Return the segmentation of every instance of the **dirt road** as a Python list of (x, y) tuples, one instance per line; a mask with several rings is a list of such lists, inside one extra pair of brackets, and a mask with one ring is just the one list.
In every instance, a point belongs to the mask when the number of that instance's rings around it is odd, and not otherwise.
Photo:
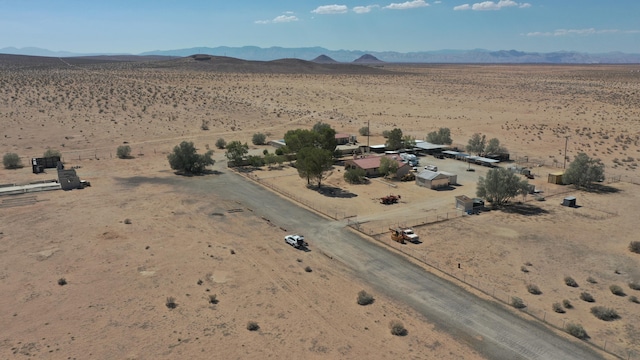
[(285, 228), (292, 233), (303, 233), (310, 243), (312, 251), (320, 251), (342, 263), (358, 277), (369, 283), (380, 292), (410, 305), (439, 327), (466, 342), (490, 359), (602, 359), (600, 355), (583, 345), (562, 338), (536, 322), (528, 321), (493, 303), (483, 300), (411, 263), (404, 258), (346, 229), (344, 223), (329, 220), (303, 208), (249, 181), (227, 169), (224, 162), (217, 162), (216, 167), (221, 175), (176, 182), (195, 192), (215, 192), (222, 197), (239, 203), (253, 210), (256, 215), (264, 217), (276, 225)]

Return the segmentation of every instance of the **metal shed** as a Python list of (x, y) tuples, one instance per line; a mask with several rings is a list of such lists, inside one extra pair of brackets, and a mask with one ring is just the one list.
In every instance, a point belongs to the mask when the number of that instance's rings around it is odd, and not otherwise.
[(563, 206), (572, 207), (576, 207), (576, 197), (572, 196), (569, 196), (564, 198), (562, 204)]
[(426, 187), (431, 189), (435, 189), (449, 186), (449, 177), (438, 172), (428, 171), (430, 170), (425, 170), (421, 172), (416, 176), (416, 185)]
[(564, 172), (557, 172), (555, 173), (550, 173), (548, 176), (548, 183), (563, 185), (563, 176)]
[(457, 185), (457, 174), (455, 174), (443, 171), (440, 171), (440, 174), (447, 176), (449, 179), (449, 184), (452, 185)]

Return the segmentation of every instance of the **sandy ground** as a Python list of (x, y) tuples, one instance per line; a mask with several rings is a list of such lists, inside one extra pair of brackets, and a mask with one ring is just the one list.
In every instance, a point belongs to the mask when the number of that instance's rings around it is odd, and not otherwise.
[[(170, 171), (164, 155), (182, 139), (193, 140), (197, 146), (213, 148), (216, 139), (251, 141), (252, 133), (263, 132), (273, 139), (281, 138), (286, 130), (325, 121), (341, 132), (355, 133), (371, 120), (372, 144), (383, 142), (382, 131), (398, 127), (419, 139), (440, 127), (450, 127), (455, 143), (463, 145), (475, 131), (500, 139), (515, 158), (536, 166), (536, 186), (547, 194), (547, 201), (529, 203), (539, 208), (533, 216), (494, 211), (417, 228), (423, 243), (403, 245), (403, 250), (500, 296), (520, 296), (528, 304), (528, 311), (555, 324), (567, 321), (582, 323), (594, 343), (640, 352), (637, 305), (627, 299), (636, 293), (625, 284), (640, 280), (640, 259), (625, 248), (634, 235), (634, 221), (640, 211), (637, 186), (625, 182), (608, 184), (618, 192), (602, 194), (576, 192), (544, 183), (547, 173), (562, 166), (566, 135), (569, 160), (581, 150), (604, 161), (608, 175), (638, 182), (637, 162), (639, 133), (638, 66), (438, 66), (393, 70), (394, 74), (353, 76), (227, 74), (111, 68), (28, 70), (2, 73), (0, 153), (17, 152), (25, 161), (50, 147), (61, 151), (68, 166), (80, 166), (78, 173), (95, 185), (82, 191), (37, 193), (35, 204), (0, 208), (0, 251), (3, 325), (0, 335), (1, 357), (24, 355), (47, 358), (170, 358), (221, 356), (225, 358), (478, 358), (474, 351), (420, 317), (396, 299), (378, 298), (372, 306), (362, 307), (355, 303), (356, 292), (367, 287), (319, 254), (297, 252), (280, 241), (283, 233), (252, 215), (250, 210), (217, 201), (216, 194), (200, 196), (176, 186), (177, 177)], [(453, 195), (475, 193), (474, 179), (450, 159), (439, 164), (459, 174), (461, 186), (447, 192), (435, 192), (407, 183), (348, 186), (336, 168), (325, 184), (357, 196), (335, 198), (308, 189), (291, 168), (253, 171), (264, 182), (274, 184), (327, 213), (354, 215), (380, 234), (388, 224), (453, 213)], [(607, 323), (594, 318), (578, 294), (588, 290), (600, 305), (616, 308), (622, 319)], [(30, 175), (30, 167), (14, 171), (0, 170), (0, 183), (30, 182), (50, 175)], [(393, 319), (401, 320), (409, 331), (408, 337), (391, 337), (387, 324)], [(132, 147), (135, 160), (114, 160), (115, 148), (126, 141)], [(376, 198), (397, 191), (404, 201), (389, 208), (378, 204)], [(568, 298), (576, 307), (561, 315), (552, 313), (551, 304)], [(558, 206), (564, 194), (577, 196), (580, 208), (571, 209)], [(608, 289), (613, 283), (622, 286), (629, 296), (616, 298)], [(543, 294), (535, 296), (525, 292), (529, 282), (539, 286)], [(572, 289), (563, 284), (564, 276), (572, 276), (581, 286)], [(175, 297), (178, 307), (170, 311), (165, 305), (167, 297)], [(248, 320), (260, 324), (258, 332), (246, 331)], [(216, 294), (219, 304), (208, 304), (210, 294)], [(66, 278), (68, 285), (58, 286), (59, 278)], [(386, 233), (376, 238), (389, 243)], [(590, 275), (597, 283), (585, 282)]]

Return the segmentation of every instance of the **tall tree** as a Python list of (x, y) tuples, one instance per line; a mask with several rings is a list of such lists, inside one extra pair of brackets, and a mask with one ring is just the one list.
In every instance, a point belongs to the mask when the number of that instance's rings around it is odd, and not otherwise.
[(389, 136), (388, 136), (386, 144), (386, 148), (390, 150), (397, 150), (401, 148), (403, 144), (403, 135), (402, 130), (398, 128), (395, 128), (389, 132)]
[(499, 207), (505, 204), (512, 198), (524, 192), (528, 191), (528, 180), (522, 180), (514, 173), (504, 168), (495, 168), (488, 171), (486, 177), (480, 177), (477, 185), (477, 189), (476, 193), (478, 197), (482, 198), (490, 202), (495, 207)]
[(337, 146), (337, 141), (335, 137), (336, 131), (329, 125), (325, 123), (319, 122), (313, 126), (312, 131), (318, 134), (319, 137), (317, 138), (318, 146), (333, 153)]
[(203, 154), (202, 155), (198, 154), (193, 142), (182, 141), (179, 145), (174, 147), (173, 152), (167, 156), (169, 162), (172, 169), (178, 171), (176, 172), (191, 174), (202, 174), (207, 166), (212, 165), (216, 162), (211, 157), (214, 151), (210, 150)]
[(407, 149), (411, 149), (415, 147), (416, 141), (415, 137), (408, 135), (404, 135), (402, 138), (402, 148)]
[(583, 153), (579, 153), (566, 170), (563, 176), (563, 182), (566, 184), (572, 184), (577, 188), (591, 188), (594, 182), (602, 180), (604, 177), (604, 166), (599, 159), (594, 159)]
[(241, 142), (236, 140), (237, 141), (232, 141), (226, 144), (226, 150), (225, 155), (229, 161), (233, 162), (237, 167), (241, 164), (245, 156), (248, 152), (249, 147), (247, 143), (242, 144)]
[(326, 172), (332, 168), (333, 164), (332, 152), (325, 149), (313, 147), (304, 147), (297, 152), (296, 167), (301, 178), (306, 178), (309, 185), (312, 180), (317, 181), (317, 186), (320, 188)]
[(508, 152), (506, 148), (501, 146), (500, 143), (499, 139), (495, 138), (491, 138), (488, 142), (484, 150), (484, 153), (489, 154), (503, 154)]
[(392, 175), (394, 175), (395, 176), (399, 168), (399, 165), (397, 161), (388, 157), (384, 156), (380, 158), (380, 166), (378, 170), (380, 174), (383, 174), (383, 176), (388, 177)]
[(320, 145), (319, 137), (318, 133), (308, 130), (300, 129), (288, 130), (284, 137), (287, 152), (296, 153), (304, 147), (316, 147)]
[(439, 129), (436, 133), (436, 131), (428, 133), (425, 141), (435, 144), (445, 145), (449, 145), (452, 144), (451, 134), (449, 128), (439, 128)]
[(468, 152), (478, 154), (476, 155), (481, 155), (484, 151), (486, 143), (486, 137), (485, 135), (481, 135), (478, 133), (476, 133), (472, 135), (472, 136), (469, 140), (466, 149)]

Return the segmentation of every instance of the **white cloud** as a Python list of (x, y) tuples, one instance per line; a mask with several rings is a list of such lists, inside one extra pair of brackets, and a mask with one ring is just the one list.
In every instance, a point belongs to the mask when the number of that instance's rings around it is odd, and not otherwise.
[(532, 6), (530, 3), (518, 3), (512, 0), (499, 0), (498, 2), (490, 1), (486, 1), (478, 3), (474, 3), (473, 5), (465, 4), (453, 7), (455, 11), (469, 10), (480, 11), (487, 11), (494, 10), (492, 11), (500, 10), (503, 8), (511, 7), (528, 8)]
[(282, 23), (295, 22), (300, 20), (294, 15), (290, 15), (294, 13), (292, 12), (286, 12), (284, 13), (288, 15), (281, 15), (271, 20), (258, 20), (254, 22), (257, 24), (265, 24), (278, 23)]
[(526, 36), (533, 37), (546, 37), (575, 36), (585, 36), (601, 34), (636, 34), (640, 33), (640, 30), (631, 30), (609, 29), (602, 29), (600, 30), (592, 28), (588, 28), (586, 29), (558, 29), (551, 32), (530, 32), (526, 34)]
[(443, 2), (441, 1), (434, 1), (434, 4), (440, 4)]
[(414, 1), (409, 1), (402, 3), (392, 3), (384, 7), (385, 9), (400, 10), (413, 9), (415, 8), (426, 7), (430, 5), (423, 0), (412, 0)]
[(345, 5), (339, 5), (335, 4), (333, 5), (326, 5), (317, 7), (316, 9), (311, 11), (313, 13), (322, 15), (331, 14), (340, 14), (347, 13), (349, 8)]
[(374, 8), (378, 8), (380, 6), (376, 5), (370, 5), (368, 6), (357, 6), (353, 8), (353, 11), (358, 14), (362, 14), (371, 12)]

